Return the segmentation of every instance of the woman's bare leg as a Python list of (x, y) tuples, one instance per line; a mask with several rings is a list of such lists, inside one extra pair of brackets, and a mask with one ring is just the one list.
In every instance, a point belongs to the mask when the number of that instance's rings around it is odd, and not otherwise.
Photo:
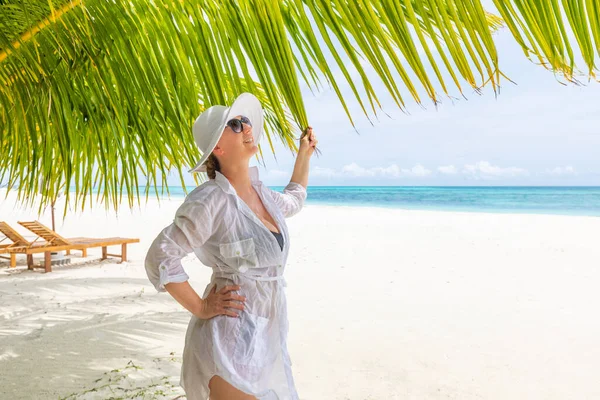
[(208, 385), (210, 391), (209, 400), (257, 400), (256, 397), (247, 394), (239, 390), (230, 384), (218, 375), (214, 375), (210, 380)]

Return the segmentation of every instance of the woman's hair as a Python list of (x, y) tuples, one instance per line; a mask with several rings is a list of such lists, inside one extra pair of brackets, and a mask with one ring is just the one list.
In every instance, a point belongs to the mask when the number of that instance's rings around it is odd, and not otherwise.
[(217, 158), (214, 154), (215, 153), (211, 153), (207, 159), (205, 163), (207, 171), (208, 176), (211, 180), (216, 178), (216, 171), (221, 171), (219, 162)]

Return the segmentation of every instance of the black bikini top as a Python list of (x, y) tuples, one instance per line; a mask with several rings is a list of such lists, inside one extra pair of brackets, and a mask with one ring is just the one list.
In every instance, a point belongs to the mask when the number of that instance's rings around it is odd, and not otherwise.
[(275, 237), (278, 242), (278, 243), (280, 247), (282, 251), (283, 249), (283, 244), (284, 246), (283, 239), (283, 235), (280, 233), (272, 231), (270, 231)]

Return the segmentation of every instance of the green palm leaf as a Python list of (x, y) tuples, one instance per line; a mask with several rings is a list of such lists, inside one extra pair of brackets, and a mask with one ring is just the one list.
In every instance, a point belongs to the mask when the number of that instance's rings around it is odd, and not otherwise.
[[(489, 83), (495, 91), (502, 77), (492, 34), (502, 23), (499, 17), (486, 13), (478, 0), (264, 0), (214, 1), (202, 0), (148, 2), (144, 0), (119, 1), (97, 0), (5, 0), (0, 3), (0, 180), (17, 189), (21, 201), (31, 202), (35, 193), (42, 193), (42, 206), (53, 202), (61, 191), (80, 208), (95, 196), (116, 210), (125, 195), (130, 207), (151, 194), (151, 188), (163, 187), (168, 191), (167, 174), (176, 170), (183, 185), (183, 173), (200, 157), (189, 129), (197, 115), (210, 105), (230, 103), (241, 91), (257, 94), (265, 108), (267, 142), (272, 152), (275, 138), (296, 151), (295, 135), (308, 124), (300, 82), (317, 91), (327, 84), (334, 90), (352, 123), (353, 119), (340, 87), (348, 84), (367, 118), (379, 112), (379, 100), (365, 66), (372, 68), (399, 107), (405, 107), (407, 96), (420, 103), (423, 93), (435, 103), (454, 86), (462, 93), (464, 84), (476, 90)], [(514, 36), (529, 56), (534, 56), (546, 66), (574, 80), (574, 46), (566, 32), (569, 28), (592, 77), (600, 41), (598, 7), (594, 0), (553, 2), (495, 0), (496, 6)]]
[[(493, 0), (496, 6), (509, 29), (522, 48), (527, 57), (533, 58), (543, 66), (564, 76), (567, 81), (578, 82), (577, 77), (584, 74), (594, 79), (597, 69), (596, 58), (600, 53), (600, 3), (596, 0), (551, 0), (547, 1), (525, 0)], [(587, 69), (583, 74), (575, 69), (575, 61), (576, 57), (582, 57)], [(575, 42), (568, 36), (571, 31), (574, 36)]]

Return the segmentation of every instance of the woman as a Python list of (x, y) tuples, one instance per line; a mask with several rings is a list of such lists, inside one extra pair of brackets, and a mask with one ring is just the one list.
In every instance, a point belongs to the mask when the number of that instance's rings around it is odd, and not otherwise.
[[(286, 340), (288, 331), (286, 299), (283, 289), (285, 282), (283, 276), (289, 249), (289, 237), (285, 219), (299, 212), (305, 200), (310, 158), (318, 142), (311, 128), (301, 141), (291, 180), (282, 193), (273, 191), (259, 181), (257, 167), (249, 167), (249, 159), (256, 154), (263, 131), (263, 113), (259, 100), (254, 96), (245, 92), (237, 98), (231, 107), (213, 106), (201, 114), (193, 125), (194, 138), (203, 155), (192, 172), (206, 171), (210, 179), (190, 193), (175, 214), (174, 222), (160, 233), (149, 249), (145, 263), (147, 275), (158, 291), (167, 291), (192, 314), (186, 335), (181, 376), (181, 383), (189, 400), (298, 399), (292, 375)], [(201, 299), (188, 282), (188, 277), (179, 260), (193, 251), (202, 263), (212, 268), (213, 273)]]

